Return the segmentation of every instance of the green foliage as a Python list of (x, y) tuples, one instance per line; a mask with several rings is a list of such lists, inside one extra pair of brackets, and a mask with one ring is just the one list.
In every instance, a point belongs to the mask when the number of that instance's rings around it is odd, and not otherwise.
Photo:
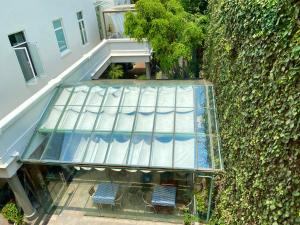
[(208, 1), (206, 0), (180, 0), (182, 5), (186, 11), (193, 14), (198, 13), (200, 13), (204, 14), (207, 9)]
[(112, 64), (110, 68), (108, 73), (108, 77), (111, 79), (118, 79), (122, 77), (123, 77), (124, 73), (123, 69), (121, 65)]
[[(205, 35), (205, 29), (207, 21), (207, 17), (200, 14), (194, 15), (186, 12), (182, 6), (179, 0), (155, 0), (151, 1), (145, 0), (139, 0), (136, 4), (136, 12), (128, 12), (125, 16), (125, 34), (140, 41), (147, 39), (150, 43), (155, 53), (155, 57), (160, 63), (162, 70), (173, 78), (182, 78), (187, 69), (187, 63), (183, 63), (188, 62), (192, 59), (192, 50), (202, 45)], [(184, 62), (179, 64), (179, 59), (183, 59)]]
[(148, 80), (147, 76), (144, 74), (143, 75), (139, 75), (137, 78), (137, 80)]
[(200, 192), (195, 193), (196, 200), (197, 204), (197, 211), (201, 213), (206, 213), (207, 211), (207, 203), (208, 195), (207, 197), (208, 193), (206, 189), (205, 191), (204, 189)]
[(234, 0), (228, 1), (211, 0), (209, 8), (210, 23), (208, 28), (207, 47), (205, 55), (206, 77), (215, 83), (219, 116), (220, 130), (222, 139), (226, 176), (218, 181), (219, 193), (217, 199), (215, 213), (211, 224), (236, 224), (291, 225), (300, 224), (300, 144), (299, 140), (300, 112), (300, 28), (299, 1), (293, 0)]
[(188, 211), (190, 210), (185, 210), (184, 215), (184, 225), (188, 225), (193, 224), (191, 223), (197, 220), (195, 216)]
[(8, 221), (13, 222), (19, 225), (22, 224), (23, 224), (23, 215), (19, 209), (17, 207), (15, 203), (11, 202), (9, 202), (2, 208), (1, 212), (2, 214)]

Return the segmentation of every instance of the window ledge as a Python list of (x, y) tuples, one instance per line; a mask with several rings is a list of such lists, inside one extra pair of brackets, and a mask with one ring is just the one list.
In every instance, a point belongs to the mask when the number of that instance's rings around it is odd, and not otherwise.
[(71, 52), (71, 50), (69, 49), (67, 49), (62, 52), (61, 53), (61, 58), (62, 58), (70, 54)]
[(31, 79), (27, 81), (26, 80), (26, 85), (31, 86), (35, 85), (39, 82), (38, 81), (37, 79), (39, 78), (35, 77)]

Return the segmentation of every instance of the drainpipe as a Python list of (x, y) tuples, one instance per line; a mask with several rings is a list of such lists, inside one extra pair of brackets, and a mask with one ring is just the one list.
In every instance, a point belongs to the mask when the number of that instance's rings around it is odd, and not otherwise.
[(32, 205), (21, 183), (17, 175), (17, 173), (10, 178), (7, 179), (9, 185), (15, 196), (17, 202), (19, 206), (23, 209), (25, 218), (29, 220), (31, 220), (35, 219), (37, 215), (37, 211), (36, 210)]

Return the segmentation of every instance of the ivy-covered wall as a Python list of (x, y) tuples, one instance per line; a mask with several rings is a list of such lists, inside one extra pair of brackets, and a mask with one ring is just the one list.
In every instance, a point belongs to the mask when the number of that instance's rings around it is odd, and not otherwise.
[(205, 77), (215, 83), (221, 135), (226, 174), (218, 180), (218, 191), (212, 224), (248, 224), (279, 225), (288, 224), (293, 225), (300, 224), (300, 106), (300, 0), (209, 0), (209, 13), (210, 21), (206, 42), (205, 65)]

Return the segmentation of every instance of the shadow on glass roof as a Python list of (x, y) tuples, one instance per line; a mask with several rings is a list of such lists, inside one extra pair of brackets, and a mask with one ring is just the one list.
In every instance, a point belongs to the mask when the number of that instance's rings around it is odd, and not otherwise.
[(22, 161), (29, 163), (66, 164), (101, 167), (136, 168), (150, 169), (183, 170), (205, 172), (224, 170), (221, 158), (213, 85), (204, 81), (149, 81), (123, 80), (105, 81), (98, 81), (84, 82), (71, 86), (63, 86), (58, 88), (56, 93), (42, 117), (28, 146), (22, 157)]

